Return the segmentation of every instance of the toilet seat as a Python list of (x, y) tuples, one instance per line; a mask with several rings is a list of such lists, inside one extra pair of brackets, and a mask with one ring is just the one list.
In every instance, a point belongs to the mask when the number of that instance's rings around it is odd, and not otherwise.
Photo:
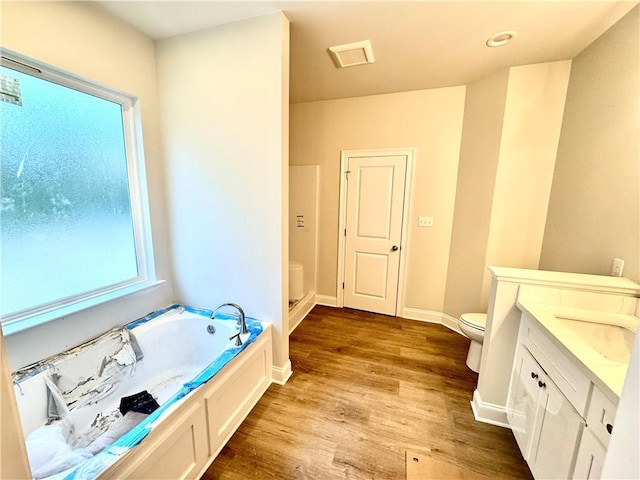
[(487, 315), (482, 313), (466, 313), (461, 315), (460, 320), (464, 325), (475, 330), (479, 331), (484, 332), (486, 327), (486, 319)]

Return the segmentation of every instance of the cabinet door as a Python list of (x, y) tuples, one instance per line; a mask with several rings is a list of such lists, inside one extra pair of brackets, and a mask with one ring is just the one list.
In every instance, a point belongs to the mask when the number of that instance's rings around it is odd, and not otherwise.
[(535, 478), (570, 478), (573, 472), (578, 444), (584, 425), (584, 421), (550, 378), (546, 376), (540, 380), (539, 386), (541, 393), (539, 400), (539, 410), (534, 427), (534, 436), (531, 447), (531, 456), (528, 461)]
[(573, 475), (573, 479), (588, 480), (600, 480), (605, 455), (606, 453), (605, 447), (599, 442), (590, 430), (590, 428), (586, 428), (582, 438), (579, 450), (577, 456), (576, 464)]
[(590, 431), (600, 442), (606, 448), (609, 444), (613, 428), (617, 407), (617, 400), (615, 403), (609, 398), (596, 386), (594, 386), (586, 418), (586, 422)]
[(507, 405), (507, 418), (517, 442), (525, 460), (529, 459), (532, 435), (538, 400), (541, 390), (536, 382), (544, 376), (544, 372), (524, 346), (519, 345), (516, 352)]

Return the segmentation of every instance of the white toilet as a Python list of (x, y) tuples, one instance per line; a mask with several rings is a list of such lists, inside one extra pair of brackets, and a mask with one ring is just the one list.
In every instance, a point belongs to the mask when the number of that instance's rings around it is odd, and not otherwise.
[(299, 262), (293, 261), (289, 261), (289, 302), (295, 302), (299, 300), (304, 296), (303, 285), (303, 264)]
[(467, 357), (466, 364), (471, 370), (477, 373), (479, 373), (481, 357), (487, 314), (483, 313), (465, 313), (460, 316), (459, 325), (460, 329), (464, 335), (468, 337), (471, 341)]

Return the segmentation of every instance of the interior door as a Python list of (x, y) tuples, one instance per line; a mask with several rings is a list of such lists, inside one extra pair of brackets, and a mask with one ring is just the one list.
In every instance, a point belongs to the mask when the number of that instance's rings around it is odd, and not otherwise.
[(389, 156), (349, 157), (347, 167), (347, 194), (344, 275), (344, 306), (384, 314), (395, 315), (397, 299), (400, 259), (405, 182), (407, 159), (405, 155)]

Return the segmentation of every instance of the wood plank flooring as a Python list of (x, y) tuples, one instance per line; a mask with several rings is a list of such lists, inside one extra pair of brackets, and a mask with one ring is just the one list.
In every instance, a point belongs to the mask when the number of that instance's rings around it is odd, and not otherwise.
[(494, 478), (532, 479), (510, 430), (475, 421), (469, 404), (478, 377), (464, 363), (470, 341), (442, 326), (353, 310), (316, 306), (290, 337), (290, 355), (294, 374), (285, 386), (272, 385), (202, 478), (207, 480), (370, 479), (405, 479), (405, 451), (426, 451), (469, 472)]

